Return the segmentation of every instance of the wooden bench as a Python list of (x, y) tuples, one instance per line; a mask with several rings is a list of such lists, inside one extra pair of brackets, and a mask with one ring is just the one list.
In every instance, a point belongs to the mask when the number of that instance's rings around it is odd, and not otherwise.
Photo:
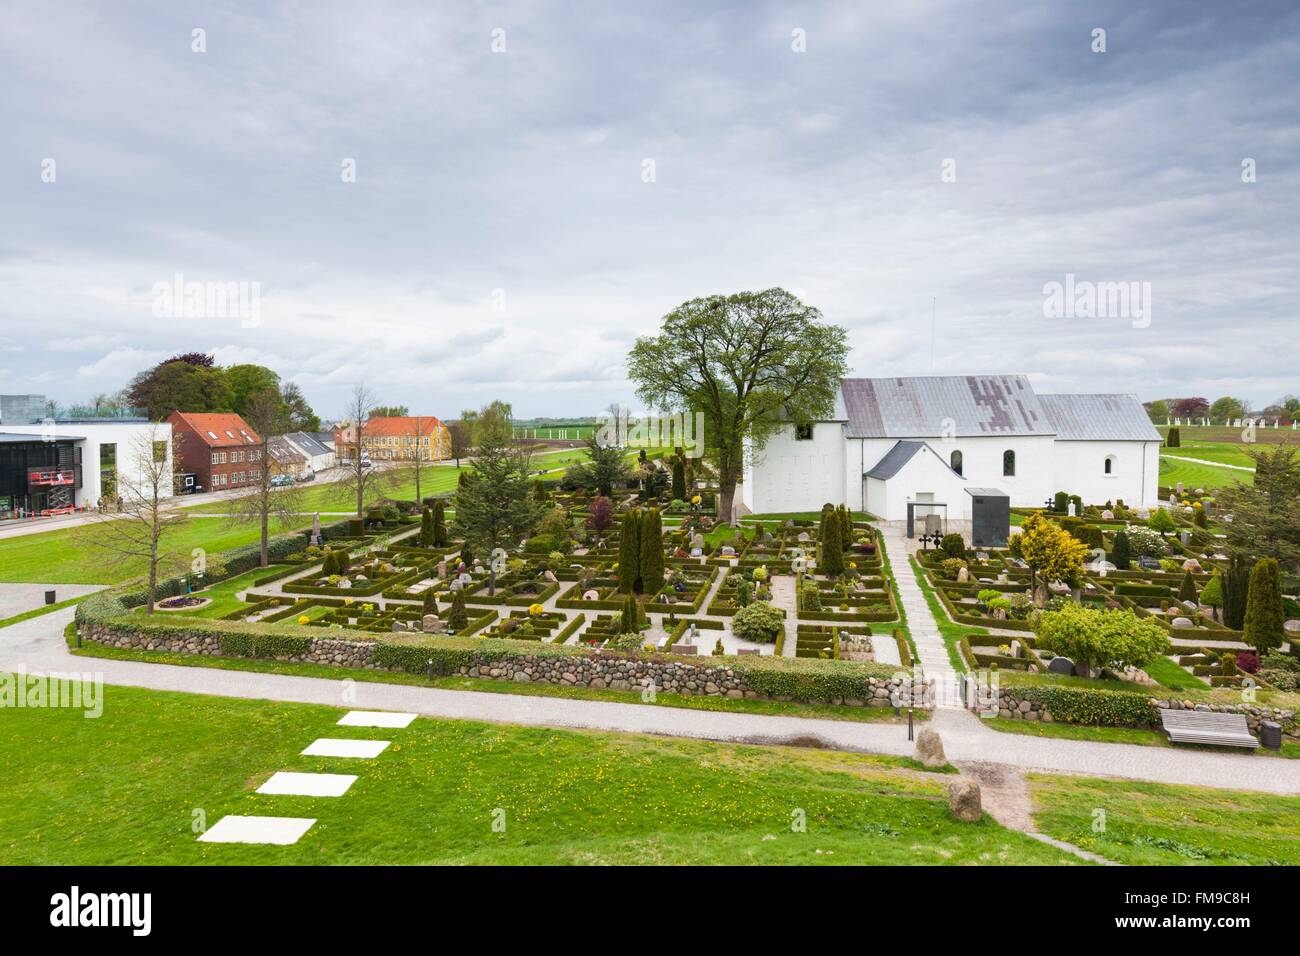
[(1162, 725), (1171, 743), (1186, 743), (1256, 749), (1259, 745), (1257, 738), (1250, 734), (1246, 718), (1240, 714), (1165, 709), (1160, 711)]

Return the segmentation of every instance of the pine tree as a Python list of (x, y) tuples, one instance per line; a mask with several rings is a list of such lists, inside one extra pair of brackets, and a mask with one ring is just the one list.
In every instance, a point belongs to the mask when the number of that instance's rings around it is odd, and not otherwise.
[(828, 515), (825, 525), (825, 533), (822, 543), (822, 556), (819, 570), (824, 574), (830, 577), (838, 577), (844, 573), (844, 546), (842, 540), (842, 523), (832, 510)]
[(421, 522), (421, 526), (418, 539), (421, 546), (426, 547), (432, 546), (433, 542), (433, 523), (431, 510), (426, 506), (422, 511)]
[(833, 506), (827, 503), (822, 506), (818, 531), (818, 543), (824, 541), (826, 536), (828, 516), (833, 513)]
[(1178, 593), (1178, 597), (1180, 601), (1196, 601), (1197, 597), (1197, 591), (1191, 571), (1186, 571)]
[(619, 562), (619, 592), (630, 594), (637, 590), (640, 579), (640, 517), (639, 510), (630, 510), (623, 515), (621, 534)]
[(1126, 532), (1120, 531), (1114, 536), (1114, 546), (1111, 559), (1116, 566), (1117, 570), (1129, 570), (1132, 562), (1131, 548), (1129, 538)]
[(326, 548), (324, 554), (322, 570), (322, 575), (328, 577), (338, 573), (336, 569), (337, 568), (334, 549)]
[(1247, 606), (1244, 619), (1244, 640), (1261, 656), (1281, 646), (1284, 636), (1284, 619), (1279, 568), (1277, 561), (1271, 558), (1264, 558), (1257, 562), (1250, 576)]
[(839, 510), (841, 521), (841, 540), (842, 548), (846, 549), (850, 546), (853, 539), (853, 532), (852, 515), (846, 505), (841, 505)]
[(445, 547), (448, 542), (445, 514), (445, 504), (441, 499), (434, 503), (432, 514), (432, 528), (433, 546), (438, 547)]
[(1242, 629), (1244, 624), (1251, 573), (1250, 565), (1244, 556), (1235, 553), (1230, 556), (1228, 565), (1222, 581), (1223, 593), (1223, 622), (1226, 627), (1236, 630)]
[(448, 618), (448, 626), (452, 634), (458, 633), (468, 627), (468, 618), (465, 605), (463, 588), (457, 588), (453, 594), (451, 609)]
[(664, 586), (664, 556), (661, 515), (658, 509), (653, 507), (646, 510), (641, 529), (640, 558), (640, 572), (644, 593), (656, 596)]
[(675, 500), (686, 501), (686, 483), (684, 458), (680, 452), (672, 459), (671, 498)]
[(436, 615), (438, 612), (438, 607), (435, 589), (431, 587), (426, 589), (423, 595), (422, 606), (422, 614), (432, 614)]

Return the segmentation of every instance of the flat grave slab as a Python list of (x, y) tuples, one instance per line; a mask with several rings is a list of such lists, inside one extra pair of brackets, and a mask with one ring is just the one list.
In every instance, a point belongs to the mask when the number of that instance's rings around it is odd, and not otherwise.
[(338, 725), (343, 726), (397, 728), (406, 728), (418, 715), (411, 713), (372, 711), (351, 711), (338, 720)]
[(263, 794), (269, 794), (336, 797), (344, 794), (357, 779), (356, 775), (340, 774), (287, 772), (281, 771), (272, 775), (256, 792)]
[(319, 738), (302, 751), (300, 755), (309, 756), (356, 758), (375, 758), (390, 745), (390, 741), (376, 740), (361, 740), (330, 738)]
[(198, 842), (290, 845), (296, 843), (316, 822), (314, 818), (298, 818), (229, 815), (224, 817), (198, 837)]

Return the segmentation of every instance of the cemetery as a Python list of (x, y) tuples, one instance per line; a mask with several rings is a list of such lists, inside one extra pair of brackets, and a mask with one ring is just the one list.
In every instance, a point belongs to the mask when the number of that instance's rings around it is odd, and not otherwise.
[[(216, 578), (221, 559), (206, 576), (163, 581), (157, 593), (197, 603), (151, 615), (138, 584), (103, 592), (78, 607), (78, 631), (84, 644), (389, 669), (533, 680), (580, 681), (578, 671), (555, 670), (548, 662), (596, 656), (643, 661), (661, 691), (880, 705), (892, 696), (879, 688), (911, 684), (897, 663), (900, 615), (883, 561), (883, 541), (866, 518), (827, 504), (819, 521), (796, 519), (726, 525), (710, 513), (717, 486), (702, 470), (685, 499), (657, 482), (624, 481), (611, 499), (592, 488), (536, 483), (527, 491), (538, 513), (531, 530), (486, 549), (473, 547), (453, 518), (455, 499), (387, 504), (350, 519), (275, 541), (276, 564), (238, 578), (238, 592)], [(224, 588), (233, 607), (218, 616), (202, 615), (206, 594)], [(645, 464), (672, 474), (672, 456), (660, 453)]]

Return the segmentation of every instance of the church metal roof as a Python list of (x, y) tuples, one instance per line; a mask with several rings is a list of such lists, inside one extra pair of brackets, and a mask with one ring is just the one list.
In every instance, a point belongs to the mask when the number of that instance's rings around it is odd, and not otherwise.
[(1025, 375), (1002, 375), (903, 377), (842, 380), (841, 389), (848, 420), (846, 435), (850, 438), (905, 438), (1051, 435), (1055, 431)]

